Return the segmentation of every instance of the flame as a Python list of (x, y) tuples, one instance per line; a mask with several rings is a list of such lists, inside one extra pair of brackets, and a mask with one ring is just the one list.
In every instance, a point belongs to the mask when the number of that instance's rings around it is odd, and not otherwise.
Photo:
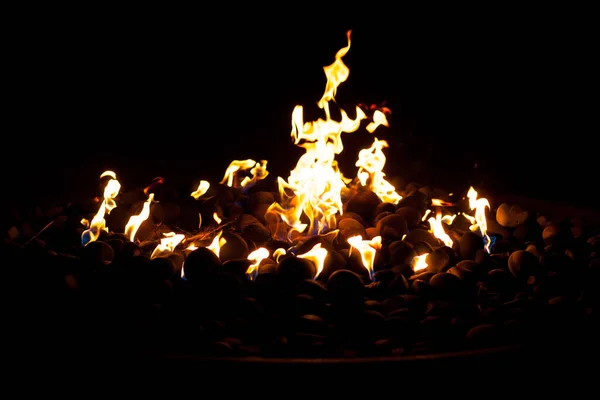
[(435, 198), (433, 199), (432, 200), (432, 205), (435, 206), (452, 206), (454, 205), (450, 202), (445, 201), (440, 199)]
[(219, 231), (211, 243), (207, 248), (210, 250), (219, 257), (220, 255), (220, 248), (224, 245), (225, 245), (227, 241), (226, 239), (221, 237), (222, 235), (222, 231)]
[(189, 245), (185, 250), (193, 251), (199, 248), (199, 247), (195, 245), (193, 243)]
[(414, 272), (417, 272), (422, 270), (428, 267), (426, 260), (428, 253), (425, 254), (413, 257), (411, 264), (412, 267)]
[(451, 225), (456, 217), (458, 215), (456, 214), (452, 215), (446, 215), (441, 218), (442, 222), (446, 223), (447, 225)]
[(214, 212), (213, 214), (213, 218), (217, 223), (218, 224), (220, 225), (222, 221), (222, 219), (218, 216), (217, 212)]
[(430, 224), (430, 230), (434, 235), (437, 238), (443, 242), (447, 247), (452, 247), (453, 243), (452, 239), (449, 236), (445, 231), (442, 224), (442, 220), (441, 211), (437, 209), (436, 213), (436, 217), (431, 217), (427, 220)]
[(385, 173), (382, 172), (384, 166), (387, 161), (382, 149), (388, 147), (388, 142), (374, 138), (374, 141), (370, 148), (361, 150), (358, 155), (358, 160), (355, 165), (359, 168), (357, 176), (362, 186), (366, 186), (375, 193), (384, 202), (396, 204), (403, 198), (395, 190), (394, 186), (389, 183), (385, 178)]
[(114, 199), (119, 193), (121, 186), (118, 180), (116, 180), (116, 174), (112, 171), (106, 171), (101, 174), (100, 179), (107, 176), (111, 178), (106, 185), (103, 193), (104, 197), (98, 211), (89, 224), (89, 228), (82, 233), (82, 245), (86, 245), (91, 242), (97, 240), (102, 230), (108, 231), (108, 227), (106, 226), (106, 222), (104, 218), (105, 214), (109, 214), (117, 206)]
[(262, 247), (252, 252), (248, 255), (247, 259), (253, 262), (248, 268), (246, 273), (249, 277), (253, 281), (258, 273), (258, 269), (261, 261), (269, 257), (269, 252), (266, 248)]
[(427, 209), (424, 214), (421, 221), (425, 221), (427, 217), (431, 212), (431, 210), (429, 209)]
[(373, 282), (374, 280), (374, 272), (373, 268), (376, 254), (376, 251), (381, 249), (382, 236), (377, 236), (370, 240), (363, 240), (362, 235), (357, 235), (351, 237), (346, 240), (351, 245), (351, 249), (354, 248), (359, 251), (363, 264), (368, 271), (370, 277)]
[(89, 228), (90, 224), (89, 220), (85, 219), (87, 218), (82, 218), (80, 222), (85, 228)]
[(386, 117), (384, 113), (378, 110), (375, 110), (373, 116), (373, 121), (369, 123), (366, 127), (366, 129), (369, 133), (373, 133), (378, 126), (381, 125), (388, 127), (390, 125), (389, 124)]
[(475, 226), (475, 230), (477, 228), (476, 225), (476, 221), (475, 217), (472, 216), (464, 213), (458, 213), (467, 219), (473, 225), (471, 226)]
[[(324, 93), (317, 105), (325, 112), (325, 118), (310, 122), (303, 122), (303, 106), (297, 105), (292, 113), (292, 129), (291, 134), (295, 145), (304, 148), (306, 152), (299, 159), (296, 166), (291, 172), (287, 180), (278, 177), (278, 186), (282, 204), (274, 202), (266, 212), (276, 214), (289, 228), (287, 239), (295, 231), (303, 234), (307, 230), (309, 235), (316, 235), (329, 228), (335, 228), (336, 224), (335, 215), (342, 212), (341, 190), (346, 187), (346, 180), (339, 170), (335, 156), (343, 150), (341, 134), (356, 131), (360, 125), (360, 121), (367, 116), (357, 105), (355, 119), (351, 119), (344, 110), (340, 109), (341, 121), (331, 120), (329, 102), (334, 99), (338, 86), (348, 78), (349, 70), (342, 60), (350, 48), (350, 31), (347, 32), (348, 45), (338, 51), (332, 64), (323, 68), (327, 81)], [(303, 213), (308, 218), (309, 224), (300, 221)], [(277, 228), (279, 239), (284, 239)]]
[(278, 248), (273, 252), (273, 256), (276, 262), (279, 262), (279, 258), (287, 253), (286, 249), (282, 248)]
[(207, 192), (210, 187), (210, 183), (209, 182), (205, 180), (201, 180), (199, 184), (197, 189), (195, 191), (191, 193), (191, 196), (195, 198), (197, 200), (203, 195)]
[[(225, 184), (230, 187), (239, 187), (245, 188), (267, 177), (269, 173), (266, 167), (268, 161), (264, 160), (257, 162), (251, 159), (245, 160), (236, 160), (232, 161), (226, 170), (224, 177), (220, 184)], [(239, 171), (245, 171), (250, 170), (252, 177), (247, 176), (238, 183), (236, 179)]]
[(469, 200), (469, 205), (471, 210), (475, 210), (475, 218), (476, 224), (474, 224), (469, 228), (473, 231), (478, 229), (483, 238), (485, 251), (486, 250), (489, 254), (491, 242), (489, 237), (487, 234), (487, 222), (485, 214), (485, 207), (490, 208), (489, 201), (485, 198), (478, 198), (478, 192), (472, 187), (470, 187), (467, 196)]
[(125, 228), (125, 234), (129, 236), (130, 241), (134, 242), (135, 235), (142, 223), (149, 217), (150, 213), (150, 205), (154, 198), (154, 193), (150, 193), (147, 200), (144, 204), (141, 212), (137, 215), (131, 216)]
[(173, 232), (163, 233), (164, 238), (161, 239), (161, 243), (156, 247), (151, 255), (151, 259), (171, 253), (175, 250), (176, 246), (186, 237), (182, 234), (176, 234)]
[(322, 271), (324, 266), (324, 262), (328, 252), (327, 250), (321, 247), (321, 243), (317, 243), (311, 250), (301, 255), (296, 256), (300, 258), (305, 258), (309, 260), (315, 264), (317, 271), (315, 277), (316, 279)]

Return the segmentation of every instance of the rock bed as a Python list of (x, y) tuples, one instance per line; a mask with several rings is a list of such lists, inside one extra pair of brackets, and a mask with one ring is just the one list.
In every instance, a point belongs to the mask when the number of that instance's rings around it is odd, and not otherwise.
[[(300, 238), (291, 243), (273, 240), (264, 216), (265, 207), (277, 197), (263, 185), (246, 193), (222, 185), (205, 201), (197, 202), (160, 183), (150, 217), (140, 228), (135, 244), (121, 233), (103, 233), (98, 240), (81, 247), (81, 217), (90, 218), (98, 207), (96, 202), (69, 204), (27, 219), (21, 215), (4, 244), (6, 290), (13, 298), (23, 337), (35, 338), (27, 345), (56, 346), (58, 342), (76, 351), (125, 351), (129, 353), (239, 357), (249, 356), (299, 358), (410, 356), (498, 346), (583, 341), (593, 337), (598, 316), (600, 265), (600, 238), (595, 230), (575, 218), (553, 221), (533, 211), (504, 205), (487, 212), (488, 232), (493, 243), (488, 255), (481, 236), (469, 230), (469, 221), (459, 215), (445, 229), (454, 242), (453, 247), (445, 246), (429, 232), (429, 224), (422, 220), (434, 197), (453, 202), (444, 192), (408, 184), (398, 205), (383, 203), (371, 191), (356, 191), (345, 196), (345, 212), (338, 222), (339, 234)], [(198, 211), (205, 221), (217, 212), (227, 242), (218, 257), (204, 246), (189, 252), (183, 245), (171, 254), (151, 259), (150, 254), (164, 231), (185, 231), (198, 225)], [(366, 237), (382, 235), (382, 247), (376, 258), (373, 283), (357, 252), (350, 251), (345, 239), (356, 234)], [(128, 217), (139, 212), (145, 196), (140, 188), (123, 194), (106, 222), (111, 229), (122, 232)], [(285, 246), (289, 253), (280, 260), (264, 259), (254, 280), (247, 279), (248, 253), (262, 245), (272, 251)], [(316, 271), (314, 263), (294, 256), (308, 252), (317, 242), (329, 251), (323, 271), (314, 279)], [(415, 256), (427, 253), (428, 268), (414, 273), (412, 263)], [(444, 208), (446, 213), (469, 212), (464, 199)], [(33, 234), (49, 222), (53, 223), (35, 238)], [(210, 237), (195, 242), (207, 245)]]

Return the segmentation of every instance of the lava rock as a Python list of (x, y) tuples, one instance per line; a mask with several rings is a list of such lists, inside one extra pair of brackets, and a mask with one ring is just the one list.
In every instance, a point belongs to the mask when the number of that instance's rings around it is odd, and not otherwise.
[(483, 238), (474, 232), (468, 231), (463, 234), (459, 242), (460, 254), (463, 259), (474, 260), (478, 250), (483, 249), (484, 245)]
[(376, 228), (377, 229), (378, 235), (382, 236), (382, 239), (392, 241), (398, 240), (402, 240), (403, 236), (408, 233), (408, 229), (406, 221), (404, 217), (400, 215), (393, 214), (385, 217), (378, 221)]
[(355, 213), (361, 216), (364, 221), (370, 221), (374, 216), (378, 205), (382, 203), (381, 199), (373, 192), (369, 190), (364, 190), (357, 193), (349, 200), (346, 206), (346, 212), (350, 212)]

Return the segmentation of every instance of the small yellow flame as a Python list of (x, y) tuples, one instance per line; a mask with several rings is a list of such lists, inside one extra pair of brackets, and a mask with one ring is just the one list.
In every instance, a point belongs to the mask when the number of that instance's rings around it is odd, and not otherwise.
[(151, 260), (157, 257), (166, 255), (173, 252), (178, 244), (186, 237), (182, 234), (176, 234), (173, 232), (169, 232), (167, 233), (163, 233), (164, 238), (161, 239), (161, 243), (156, 247), (151, 255)]
[(218, 216), (217, 212), (214, 212), (213, 214), (213, 218), (217, 223), (218, 224), (220, 225), (222, 221), (222, 219)]
[(472, 187), (470, 187), (467, 196), (469, 200), (469, 205), (471, 210), (475, 210), (475, 217), (476, 225), (471, 225), (471, 230), (475, 230), (478, 229), (480, 233), (484, 240), (484, 247), (489, 254), (490, 250), (491, 241), (487, 233), (487, 222), (485, 214), (485, 209), (490, 207), (489, 201), (485, 198), (478, 198), (478, 192)]
[(243, 188), (247, 187), (248, 185), (253, 184), (259, 181), (264, 179), (268, 176), (269, 172), (267, 170), (267, 160), (262, 160), (259, 162), (255, 163), (255, 165), (250, 171), (251, 177), (246, 176), (241, 182), (240, 185)]
[(88, 228), (90, 226), (90, 222), (86, 218), (82, 218), (80, 222), (85, 228)]
[(220, 248), (227, 243), (226, 239), (221, 237), (222, 235), (222, 230), (221, 232), (220, 230), (211, 243), (207, 248), (213, 252), (218, 258), (220, 255)]
[(431, 212), (431, 210), (429, 209), (427, 209), (424, 214), (422, 218), (422, 221), (425, 221), (427, 217)]
[(390, 125), (389, 124), (386, 117), (384, 113), (379, 110), (376, 110), (373, 115), (373, 122), (371, 122), (366, 126), (366, 130), (370, 133), (373, 133), (378, 126), (381, 125), (388, 127)]
[(428, 253), (425, 254), (413, 257), (411, 264), (412, 267), (414, 272), (417, 272), (422, 270), (428, 267), (426, 260)]
[(210, 187), (210, 183), (209, 182), (205, 180), (201, 180), (198, 187), (195, 191), (191, 193), (191, 196), (195, 198), (196, 200), (198, 199), (207, 192)]
[(362, 235), (358, 235), (350, 237), (346, 241), (352, 246), (351, 249), (354, 248), (359, 251), (363, 264), (369, 273), (371, 280), (374, 280), (374, 270), (373, 270), (375, 258), (377, 250), (381, 249), (382, 236), (377, 236), (370, 240), (363, 240)]
[(449, 236), (445, 231), (442, 224), (441, 211), (437, 209), (436, 213), (436, 217), (431, 217), (427, 220), (430, 224), (430, 230), (434, 236), (443, 242), (447, 247), (452, 247), (453, 243), (452, 239)]
[(301, 255), (298, 255), (297, 257), (306, 259), (314, 263), (316, 267), (317, 272), (316, 273), (315, 278), (322, 272), (324, 265), (325, 259), (328, 253), (326, 249), (321, 247), (321, 243), (317, 243), (311, 250)]
[(254, 280), (258, 272), (258, 269), (261, 261), (269, 257), (269, 252), (266, 248), (262, 247), (252, 252), (248, 255), (247, 259), (253, 262), (248, 268), (246, 272), (250, 279)]
[(100, 179), (107, 176), (111, 178), (105, 187), (104, 192), (104, 198), (97, 213), (93, 218), (87, 230), (82, 233), (82, 244), (87, 245), (89, 242), (96, 241), (99, 237), (102, 230), (109, 232), (104, 218), (105, 214), (109, 214), (117, 206), (114, 199), (119, 193), (121, 186), (118, 180), (116, 180), (116, 174), (112, 171), (106, 171), (100, 175)]
[(447, 215), (443, 216), (441, 220), (448, 225), (451, 225), (456, 217), (457, 215), (455, 214), (453, 215)]
[(193, 251), (199, 248), (197, 245), (196, 247), (193, 243), (189, 245), (185, 250)]
[(135, 235), (143, 222), (149, 217), (150, 213), (150, 205), (154, 198), (154, 193), (150, 193), (147, 200), (144, 204), (141, 212), (137, 215), (131, 216), (125, 228), (125, 236), (126, 234), (133, 243)]
[[(225, 184), (230, 187), (240, 187), (244, 188), (250, 184), (266, 178), (269, 173), (266, 167), (268, 161), (264, 160), (257, 162), (251, 159), (246, 160), (236, 160), (232, 161), (226, 170), (224, 177), (220, 184)], [(239, 171), (245, 171), (250, 170), (252, 177), (246, 177), (238, 183), (236, 178)]]
[(279, 258), (287, 253), (286, 249), (282, 248), (278, 248), (273, 252), (273, 256), (276, 262), (279, 262)]
[(358, 155), (358, 160), (355, 165), (359, 168), (357, 175), (361, 185), (365, 186), (372, 190), (384, 202), (396, 204), (403, 198), (395, 190), (394, 186), (385, 179), (385, 175), (382, 171), (386, 162), (386, 157), (381, 149), (389, 147), (387, 141), (375, 139), (370, 148), (361, 150)]

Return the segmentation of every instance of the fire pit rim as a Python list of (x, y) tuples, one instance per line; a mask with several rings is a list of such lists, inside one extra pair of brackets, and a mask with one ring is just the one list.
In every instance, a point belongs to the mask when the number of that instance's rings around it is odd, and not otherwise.
[(331, 364), (369, 364), (413, 362), (432, 361), (449, 360), (463, 358), (469, 358), (481, 356), (490, 356), (514, 353), (521, 351), (533, 350), (530, 347), (522, 345), (509, 345), (486, 348), (439, 353), (399, 356), (371, 357), (366, 357), (344, 358), (340, 357), (324, 358), (301, 358), (293, 357), (289, 358), (279, 357), (268, 358), (255, 356), (251, 357), (224, 357), (184, 355), (156, 355), (150, 357), (156, 360), (174, 361), (178, 360), (219, 363), (254, 364), (285, 364), (290, 365)]

